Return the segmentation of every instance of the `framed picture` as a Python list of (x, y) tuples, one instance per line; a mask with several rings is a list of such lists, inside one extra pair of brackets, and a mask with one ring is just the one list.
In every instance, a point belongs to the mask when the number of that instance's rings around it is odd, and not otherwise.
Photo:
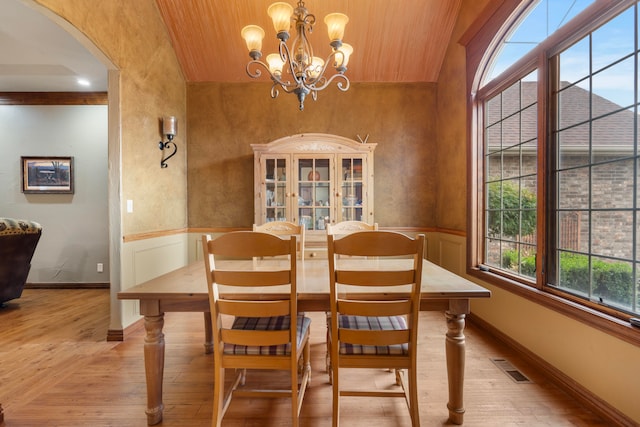
[(71, 194), (74, 192), (73, 187), (73, 157), (52, 157), (48, 156), (38, 157), (29, 157), (23, 156), (21, 165), (22, 181), (22, 192), (39, 194), (48, 193), (56, 193)]

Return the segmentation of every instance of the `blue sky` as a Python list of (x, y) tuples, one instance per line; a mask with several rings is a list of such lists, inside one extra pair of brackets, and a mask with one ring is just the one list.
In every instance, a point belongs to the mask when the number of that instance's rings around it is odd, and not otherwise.
[[(607, 98), (623, 106), (631, 105), (634, 101), (634, 77), (635, 59), (631, 57), (615, 65), (610, 65), (634, 51), (634, 8), (631, 8), (594, 32), (591, 39), (593, 56), (590, 61), (589, 40), (585, 39), (577, 43), (562, 53), (560, 58), (561, 80), (578, 83), (581, 87), (588, 89), (589, 80), (582, 80), (589, 74), (591, 66), (594, 74), (592, 81), (594, 93)], [(493, 78), (551, 34), (591, 4), (594, 0), (541, 0), (536, 7), (508, 37), (489, 77)]]
[(512, 34), (508, 35), (506, 42), (501, 49), (500, 55), (495, 64), (490, 78), (495, 77), (507, 67), (528, 52), (543, 40), (591, 4), (595, 0), (540, 0), (535, 8), (520, 24)]

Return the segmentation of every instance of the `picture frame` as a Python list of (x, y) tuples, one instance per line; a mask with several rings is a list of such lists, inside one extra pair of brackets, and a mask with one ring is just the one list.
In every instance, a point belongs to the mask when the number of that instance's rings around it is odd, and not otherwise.
[(74, 194), (74, 186), (73, 157), (69, 156), (65, 157), (59, 156), (21, 156), (21, 170), (22, 192), (28, 194)]

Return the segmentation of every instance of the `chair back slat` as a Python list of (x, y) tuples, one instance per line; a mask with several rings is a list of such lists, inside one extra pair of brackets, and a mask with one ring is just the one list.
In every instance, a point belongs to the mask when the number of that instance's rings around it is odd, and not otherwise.
[(347, 270), (338, 270), (336, 273), (336, 281), (344, 285), (371, 286), (397, 286), (411, 284), (415, 282), (415, 270), (397, 270), (387, 271), (381, 270), (369, 271)]
[(262, 301), (240, 301), (219, 299), (217, 302), (218, 311), (222, 314), (244, 317), (268, 317), (289, 315), (290, 307), (290, 300)]
[(339, 255), (366, 256), (372, 257), (379, 256), (389, 257), (394, 256), (403, 256), (415, 254), (416, 247), (413, 239), (407, 240), (407, 236), (400, 233), (386, 232), (385, 239), (380, 239), (379, 231), (360, 231), (362, 232), (353, 233), (338, 239), (334, 239), (334, 253)]
[(236, 258), (267, 257), (274, 256), (289, 255), (289, 251), (290, 243), (289, 239), (283, 239), (268, 233), (262, 233), (242, 232), (225, 233), (214, 240), (208, 242), (208, 252), (220, 256)]
[(274, 286), (283, 285), (291, 283), (291, 275), (289, 270), (261, 271), (217, 270), (213, 272), (213, 279), (218, 285), (233, 286), (247, 286), (251, 287), (262, 286)]
[(348, 315), (361, 316), (394, 316), (403, 315), (411, 312), (412, 300), (390, 301), (360, 301), (344, 300), (338, 299), (337, 304), (337, 309), (339, 313)]

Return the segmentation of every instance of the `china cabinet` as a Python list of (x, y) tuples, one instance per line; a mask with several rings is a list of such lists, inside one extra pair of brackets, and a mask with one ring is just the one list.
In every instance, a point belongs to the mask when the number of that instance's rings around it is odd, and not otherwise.
[(266, 144), (252, 144), (254, 155), (254, 220), (256, 224), (278, 220), (285, 220), (305, 225), (307, 232), (307, 241), (311, 243), (324, 241), (326, 224), (349, 220), (357, 220), (374, 223), (373, 200), (373, 154), (377, 143), (363, 143), (335, 135), (317, 134), (301, 134), (282, 138)]

